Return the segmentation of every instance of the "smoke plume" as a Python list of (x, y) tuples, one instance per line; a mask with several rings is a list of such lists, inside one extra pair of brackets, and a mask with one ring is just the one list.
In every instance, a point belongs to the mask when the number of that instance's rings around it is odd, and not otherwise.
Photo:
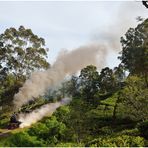
[(28, 114), (19, 114), (19, 121), (23, 123), (20, 124), (20, 128), (24, 128), (24, 127), (32, 125), (34, 123), (35, 123), (40, 120), (44, 117), (47, 116), (51, 116), (56, 109), (61, 106), (64, 105), (68, 104), (71, 100), (70, 98), (64, 98), (59, 102), (51, 103), (44, 105), (39, 108)]
[[(96, 32), (93, 37), (93, 42), (91, 45), (80, 47), (70, 52), (69, 52), (65, 50), (61, 52), (54, 63), (51, 68), (45, 71), (34, 72), (31, 76), (24, 84), (22, 88), (21, 87), (19, 91), (14, 97), (14, 104), (16, 109), (20, 108), (22, 105), (27, 103), (28, 101), (38, 97), (44, 94), (51, 86), (51, 88), (55, 86), (62, 81), (65, 77), (65, 76), (70, 75), (80, 70), (88, 65), (93, 64), (91, 65), (96, 65), (98, 69), (100, 69), (106, 64), (105, 62), (107, 57), (108, 51), (112, 49), (113, 50), (118, 52), (120, 49), (120, 37), (126, 32), (129, 27), (133, 24), (132, 26), (135, 24), (132, 19), (134, 19), (135, 21), (136, 16), (140, 15), (144, 8), (141, 9), (140, 5), (132, 2), (127, 2), (129, 3), (121, 4), (121, 8), (118, 13), (117, 18), (113, 24), (109, 26), (104, 27), (104, 26), (101, 28), (102, 32), (98, 29), (100, 33)], [(20, 114), (20, 121), (23, 122), (21, 125), (22, 128), (26, 126), (28, 126), (40, 120), (45, 116), (50, 115), (60, 106), (65, 104), (64, 100), (63, 102), (58, 102), (44, 105), (40, 108), (35, 110), (31, 113), (27, 114)], [(133, 14), (133, 10), (134, 8), (134, 12)]]
[(115, 2), (111, 1), (111, 2), (108, 1), (105, 3), (111, 6), (115, 4), (113, 3), (119, 3), (119, 7), (117, 12), (115, 16), (111, 18), (112, 22), (113, 23), (105, 24), (101, 29), (99, 28), (93, 33), (92, 40), (98, 42), (102, 42), (103, 44), (107, 44), (109, 48), (113, 50), (115, 52), (119, 52), (121, 49), (121, 45), (120, 40), (121, 36), (125, 36), (124, 35), (130, 27), (134, 28), (137, 26), (137, 22), (136, 18), (139, 16), (141, 16), (143, 18), (147, 18), (147, 10), (142, 4), (142, 2), (137, 0), (138, 1), (125, 1)]
[[(52, 67), (46, 71), (34, 72), (30, 78), (30, 79), (26, 81), (22, 88), (20, 88), (19, 93), (14, 96), (14, 100), (15, 108), (17, 109), (30, 100), (44, 94), (50, 86), (51, 87), (52, 87), (58, 83), (63, 80), (66, 75), (74, 73), (88, 65), (92, 64), (98, 66), (98, 69), (102, 68), (105, 64), (106, 58), (108, 53), (107, 50), (111, 50), (112, 48), (115, 52), (120, 50), (120, 38), (127, 30), (131, 25), (135, 24), (133, 20), (134, 19), (135, 21), (136, 16), (140, 15), (145, 14), (145, 11), (147, 11), (143, 6), (138, 3), (134, 2), (124, 2), (122, 3), (121, 4), (121, 8), (120, 8), (117, 16), (117, 20), (114, 22), (112, 26), (103, 27), (101, 28), (102, 32), (100, 33), (95, 34), (93, 38), (93, 43), (90, 45), (81, 47), (74, 50), (70, 52), (66, 51), (67, 50), (61, 52)], [(99, 64), (97, 65), (96, 61), (96, 57)], [(103, 42), (103, 46), (99, 44)], [(133, 14), (133, 10), (134, 8), (134, 12)], [(97, 57), (98, 54), (98, 59)]]
[[(24, 84), (22, 88), (21, 87), (19, 91), (14, 97), (14, 104), (16, 109), (17, 109), (28, 102), (30, 100), (44, 94), (49, 88), (54, 86), (62, 81), (66, 75), (74, 73), (90, 64), (99, 66), (98, 67), (98, 68), (102, 68), (104, 66), (105, 62), (104, 58), (106, 54), (106, 48), (100, 45), (94, 44), (92, 44), (92, 45), (80, 47), (73, 51), (69, 52), (65, 50), (60, 53), (55, 62), (51, 68), (45, 71), (34, 72), (31, 76)], [(98, 62), (99, 64), (96, 63)]]

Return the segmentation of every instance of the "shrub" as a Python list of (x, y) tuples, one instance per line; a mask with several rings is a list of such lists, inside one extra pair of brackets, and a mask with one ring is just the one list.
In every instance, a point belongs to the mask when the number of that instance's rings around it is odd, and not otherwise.
[(111, 135), (113, 133), (113, 129), (107, 126), (103, 127), (99, 130), (99, 132), (102, 136), (103, 135)]
[(119, 96), (120, 108), (118, 105), (118, 109), (119, 109), (121, 113), (121, 109), (124, 116), (124, 117), (128, 117), (133, 120), (136, 121), (144, 120), (148, 120), (148, 112), (147, 108), (148, 104), (148, 88), (146, 87), (144, 82), (142, 78), (135, 76), (131, 76), (127, 78), (126, 82), (126, 86), (120, 91)]
[(122, 130), (124, 131), (120, 132), (120, 135), (124, 135), (133, 136), (138, 136), (140, 134), (138, 129), (136, 128), (134, 129), (130, 129)]
[(84, 147), (84, 144), (82, 143), (59, 143), (55, 146), (58, 147)]
[(70, 116), (69, 118), (70, 114), (70, 110), (69, 106), (61, 106), (61, 107), (57, 109), (53, 115), (56, 116), (57, 120), (63, 122), (67, 122), (65, 121), (69, 120)]
[(51, 144), (53, 145), (57, 143), (58, 141), (63, 139), (65, 134), (66, 128), (65, 124), (62, 123), (58, 121), (57, 120), (55, 116), (53, 116), (48, 119), (46, 119), (44, 123), (38, 122), (40, 123), (36, 123), (34, 126), (29, 129), (28, 133), (33, 136), (37, 136), (38, 138), (39, 139), (40, 139), (44, 140), (47, 144)]
[(14, 146), (19, 147), (31, 147), (35, 146), (36, 147), (40, 147), (45, 146), (42, 140), (37, 140), (37, 137), (33, 136), (31, 136), (26, 132), (19, 132), (21, 133), (17, 133), (11, 136), (9, 140), (10, 142), (10, 146), (12, 147), (16, 147)]
[(138, 130), (139, 130), (141, 135), (145, 138), (148, 139), (148, 120), (143, 122), (142, 122), (137, 125)]
[(36, 136), (40, 138), (45, 139), (49, 136), (46, 135), (48, 135), (48, 131), (49, 131), (46, 125), (42, 123), (41, 124), (40, 122), (35, 124), (29, 129), (28, 133), (32, 136)]
[(86, 146), (101, 147), (139, 147), (144, 146), (144, 142), (145, 142), (143, 138), (138, 136), (136, 137), (137, 136), (133, 136), (121, 135), (123, 136), (111, 137), (107, 137), (106, 139), (106, 137), (95, 139), (87, 144), (86, 145)]

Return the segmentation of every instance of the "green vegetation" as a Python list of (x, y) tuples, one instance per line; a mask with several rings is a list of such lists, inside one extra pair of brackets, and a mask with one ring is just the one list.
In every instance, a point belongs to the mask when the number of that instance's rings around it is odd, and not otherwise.
[[(25, 111), (32, 110), (48, 102), (54, 102), (65, 96), (72, 96), (72, 100), (69, 105), (62, 106), (55, 111), (52, 116), (43, 118), (42, 120), (34, 124), (30, 127), (24, 129), (12, 131), (7, 135), (2, 134), (9, 121), (9, 117), (12, 112), (10, 107), (7, 105), (12, 103), (13, 96), (24, 81), (33, 70), (37, 68), (43, 69), (48, 67), (49, 64), (41, 57), (46, 55), (46, 50), (41, 47), (45, 44), (43, 39), (33, 35), (32, 31), (24, 28), (22, 26), (17, 30), (13, 28), (7, 29), (0, 37), (0, 47), (1, 55), (0, 53), (1, 63), (5, 63), (6, 68), (1, 64), (0, 71), (0, 76), (2, 80), (0, 84), (0, 100), (2, 103), (2, 110), (0, 110), (0, 146), (11, 146), (15, 147), (24, 146), (36, 147), (47, 146), (47, 147), (54, 146), (68, 147), (72, 146), (109, 147), (144, 147), (148, 146), (148, 112), (147, 108), (148, 104), (148, 38), (148, 19), (146, 19), (135, 28), (130, 28), (127, 32), (124, 37), (121, 38), (122, 48), (119, 58), (121, 59), (121, 63), (113, 69), (106, 67), (99, 72), (98, 72), (96, 66), (90, 65), (82, 69), (79, 76), (73, 76), (69, 79), (64, 81), (58, 90), (54, 92), (49, 91), (44, 97), (36, 99), (36, 101), (30, 102), (22, 107), (21, 111)], [(17, 65), (17, 58), (15, 62), (12, 51), (15, 46), (20, 47), (14, 50), (18, 55), (18, 59), (27, 54), (28, 58), (23, 61), (21, 66), (24, 65), (25, 73), (18, 70), (20, 65)], [(31, 62), (29, 57), (34, 53), (38, 54), (37, 65), (31, 64), (32, 69), (26, 65), (26, 61)], [(23, 47), (26, 45), (25, 40), (31, 41), (31, 47), (27, 47), (24, 52)], [(12, 46), (6, 44), (11, 39)], [(9, 57), (12, 61), (5, 60), (9, 54), (10, 53)], [(24, 39), (17, 38), (16, 34), (21, 36)]]

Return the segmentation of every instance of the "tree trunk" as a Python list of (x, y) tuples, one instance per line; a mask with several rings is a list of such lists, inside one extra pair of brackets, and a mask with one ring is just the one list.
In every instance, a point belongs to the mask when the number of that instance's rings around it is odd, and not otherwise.
[(115, 104), (113, 112), (113, 116), (112, 117), (114, 122), (116, 119), (116, 114), (118, 105), (119, 99), (119, 95), (118, 97)]

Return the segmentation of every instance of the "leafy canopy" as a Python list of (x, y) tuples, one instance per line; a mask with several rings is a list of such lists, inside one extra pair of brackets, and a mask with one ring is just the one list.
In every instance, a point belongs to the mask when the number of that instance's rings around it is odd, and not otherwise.
[(0, 71), (4, 73), (5, 74), (10, 72), (14, 74), (18, 77), (22, 75), (29, 75), (31, 71), (33, 71), (37, 69), (47, 68), (49, 67), (49, 63), (46, 61), (47, 53), (48, 49), (45, 48), (45, 41), (43, 38), (39, 37), (33, 33), (31, 29), (27, 29), (23, 26), (21, 26), (17, 29), (13, 28), (6, 29), (5, 32), (0, 35)]

